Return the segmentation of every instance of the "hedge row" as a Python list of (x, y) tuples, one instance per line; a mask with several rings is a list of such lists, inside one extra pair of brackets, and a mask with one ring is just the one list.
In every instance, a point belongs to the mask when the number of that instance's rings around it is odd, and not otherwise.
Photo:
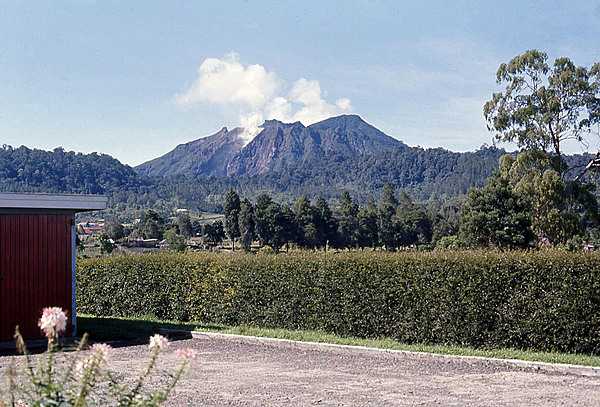
[(517, 253), (475, 252), (403, 253), (391, 254), (370, 252), (334, 254), (301, 253), (286, 255), (154, 254), (82, 260), (79, 265), (77, 281), (78, 311), (95, 315), (137, 317), (151, 316), (161, 319), (296, 329), (321, 330), (345, 336), (372, 337), (391, 337), (404, 342), (466, 345), (478, 347), (508, 347), (539, 350), (600, 353), (600, 255), (558, 252)]

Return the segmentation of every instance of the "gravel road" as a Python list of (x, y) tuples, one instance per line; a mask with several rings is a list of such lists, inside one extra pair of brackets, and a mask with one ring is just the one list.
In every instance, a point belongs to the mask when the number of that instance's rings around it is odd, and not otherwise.
[[(173, 347), (194, 347), (199, 353), (195, 366), (178, 388), (171, 405), (184, 406), (377, 406), (600, 406), (600, 372), (592, 369), (534, 365), (519, 365), (500, 361), (472, 358), (460, 358), (411, 353), (389, 352), (282, 342), (215, 335), (202, 335), (196, 339), (174, 342)], [(131, 347), (117, 350), (113, 360), (122, 370), (129, 370), (138, 363), (140, 353), (145, 354), (145, 348)]]
[[(465, 358), (315, 345), (216, 335), (200, 335), (193, 339), (172, 342), (160, 365), (173, 366), (178, 362), (172, 351), (178, 348), (189, 347), (196, 349), (198, 353), (193, 368), (180, 383), (168, 405), (177, 406), (422, 406), (600, 406), (600, 371), (594, 369), (552, 365), (532, 365), (477, 358)], [(146, 360), (147, 346), (129, 346), (115, 349), (111, 357), (111, 370), (130, 375), (135, 371), (141, 371)]]

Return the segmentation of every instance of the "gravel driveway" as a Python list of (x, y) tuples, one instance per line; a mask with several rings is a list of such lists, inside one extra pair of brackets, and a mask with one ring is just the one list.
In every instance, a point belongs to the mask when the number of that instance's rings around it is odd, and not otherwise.
[[(180, 406), (425, 406), (600, 406), (600, 371), (590, 368), (506, 362), (479, 358), (465, 358), (296, 343), (210, 334), (202, 334), (194, 339), (175, 341), (164, 356), (161, 365), (174, 366), (178, 362), (172, 351), (181, 347), (191, 347), (199, 351), (192, 370), (180, 383), (169, 405)], [(130, 346), (115, 349), (111, 357), (111, 369), (131, 375), (132, 371), (141, 371), (146, 360), (147, 346)], [(4, 358), (0, 358), (0, 369)]]
[[(172, 347), (194, 347), (199, 353), (194, 369), (179, 386), (171, 405), (236, 406), (427, 406), (431, 405), (452, 406), (600, 406), (600, 371), (588, 368), (576, 368), (520, 364), (475, 358), (462, 358), (303, 344), (217, 335), (201, 335), (196, 339), (174, 342)], [(139, 365), (139, 355), (146, 352), (144, 347), (129, 347), (116, 350), (111, 366), (127, 371)]]

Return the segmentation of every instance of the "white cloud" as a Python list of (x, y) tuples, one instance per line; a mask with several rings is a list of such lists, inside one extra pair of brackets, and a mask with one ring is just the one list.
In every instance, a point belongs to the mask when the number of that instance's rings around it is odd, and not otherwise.
[(241, 136), (244, 140), (246, 144), (250, 142), (259, 132), (260, 130), (259, 126), (265, 121), (262, 114), (258, 112), (246, 115), (240, 116), (240, 126), (245, 130)]
[(284, 97), (279, 96), (275, 98), (265, 107), (266, 115), (270, 118), (281, 120), (289, 120), (289, 118), (293, 116), (292, 111), (292, 106), (290, 102)]
[(254, 108), (260, 108), (272, 98), (278, 90), (281, 84), (274, 72), (268, 72), (262, 65), (255, 65), (243, 66), (239, 61), (239, 56), (235, 53), (230, 53), (222, 59), (208, 58), (203, 61), (198, 70), (198, 77), (188, 90), (176, 96), (177, 102), (181, 105), (193, 105), (199, 103), (212, 103), (225, 105), (230, 104), (237, 104)]
[(337, 100), (336, 101), (336, 105), (339, 109), (344, 111), (348, 111), (352, 110), (351, 100), (347, 98), (341, 98)]
[(207, 58), (200, 65), (197, 78), (187, 90), (175, 97), (177, 104), (187, 107), (202, 104), (214, 104), (222, 106), (226, 109), (238, 112), (241, 126), (245, 128), (244, 137), (248, 143), (259, 131), (258, 127), (265, 119), (275, 119), (287, 122), (299, 121), (308, 125), (332, 116), (352, 111), (351, 101), (346, 98), (341, 98), (332, 103), (326, 101), (318, 81), (301, 78), (294, 82), (290, 88), (286, 90), (286, 85), (274, 72), (270, 72), (262, 65), (244, 65), (240, 62), (238, 54), (231, 53), (221, 58)]
[(328, 103), (322, 96), (322, 92), (318, 81), (301, 78), (294, 83), (288, 97), (290, 102), (298, 108), (289, 119), (289, 121), (300, 121), (304, 124), (311, 124), (335, 115), (351, 111), (351, 103), (349, 99), (345, 98), (340, 99), (334, 104)]

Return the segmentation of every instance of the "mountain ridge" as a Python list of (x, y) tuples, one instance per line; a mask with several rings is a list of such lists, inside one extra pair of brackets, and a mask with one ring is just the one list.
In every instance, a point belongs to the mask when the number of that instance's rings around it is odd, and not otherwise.
[[(244, 130), (238, 126), (230, 131), (224, 126), (222, 129), (211, 135), (179, 145), (164, 155), (134, 167), (139, 174), (150, 176), (166, 176), (187, 173), (207, 173), (204, 175), (223, 176), (227, 175), (227, 162), (244, 147), (244, 142), (241, 136)], [(188, 159), (191, 155), (198, 159), (193, 161)]]
[(311, 163), (317, 165), (324, 160), (356, 160), (365, 155), (380, 154), (387, 151), (408, 148), (404, 143), (387, 135), (365, 121), (359, 115), (342, 115), (329, 118), (307, 126), (298, 121), (293, 123), (285, 123), (278, 120), (266, 120), (260, 127), (259, 133), (247, 144), (242, 144), (243, 129), (237, 128), (228, 133), (226, 126), (213, 135), (180, 145), (166, 154), (135, 167), (139, 173), (150, 176), (255, 176)]
[(451, 152), (442, 148), (430, 149), (409, 146), (387, 135), (356, 115), (336, 116), (306, 127), (301, 122), (285, 123), (274, 120), (266, 121), (258, 135), (251, 142), (245, 143), (243, 129), (224, 127), (210, 136), (179, 145), (165, 155), (134, 168), (130, 167), (107, 155), (73, 153), (57, 149), (53, 151), (6, 147), (0, 147), (0, 191), (15, 191), (102, 193), (110, 197), (111, 206), (118, 212), (152, 207), (165, 212), (173, 208), (187, 207), (191, 209), (220, 211), (224, 192), (232, 188), (251, 199), (264, 192), (272, 194), (280, 200), (288, 201), (302, 195), (310, 197), (321, 196), (329, 200), (336, 199), (342, 191), (349, 191), (358, 202), (365, 202), (379, 194), (386, 183), (405, 191), (418, 200), (426, 200), (435, 196), (454, 196), (466, 193), (469, 188), (483, 185), (487, 177), (497, 169), (499, 157), (506, 152), (493, 146), (466, 153)]

